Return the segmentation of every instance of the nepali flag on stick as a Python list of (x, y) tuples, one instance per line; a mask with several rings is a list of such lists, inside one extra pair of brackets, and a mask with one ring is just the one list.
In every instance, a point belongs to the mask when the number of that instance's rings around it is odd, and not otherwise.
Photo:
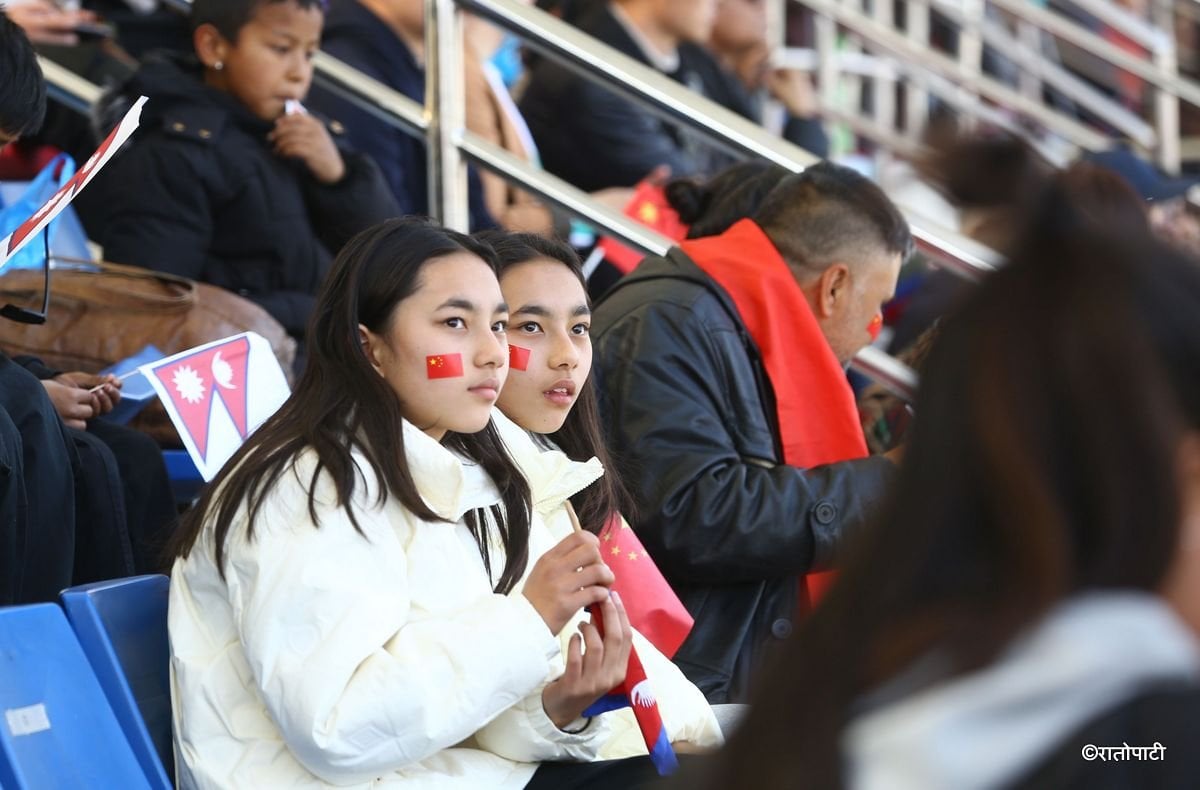
[[(635, 648), (631, 646), (625, 678), (620, 685), (588, 707), (582, 714), (586, 717), (594, 717), (610, 711), (630, 706), (641, 731), (650, 757), (660, 776), (671, 775), (678, 767), (678, 762), (660, 715), (657, 704), (643, 666)], [(596, 604), (588, 607), (592, 622), (603, 639), (605, 626), (600, 605)], [(583, 531), (572, 507), (568, 503), (567, 510), (575, 531)]]
[(268, 341), (256, 333), (247, 332), (193, 348), (138, 368), (154, 388), (198, 470), (206, 481), (211, 480), (251, 433), (277, 410), (290, 395), (288, 384)]
[[(661, 777), (671, 774), (678, 768), (678, 762), (659, 712), (656, 700), (642, 664), (635, 648), (631, 648), (625, 679), (618, 687), (588, 707), (583, 714), (586, 718), (630, 706), (641, 731), (652, 761)], [(604, 624), (600, 605), (593, 605), (588, 608), (593, 624), (603, 638)]]

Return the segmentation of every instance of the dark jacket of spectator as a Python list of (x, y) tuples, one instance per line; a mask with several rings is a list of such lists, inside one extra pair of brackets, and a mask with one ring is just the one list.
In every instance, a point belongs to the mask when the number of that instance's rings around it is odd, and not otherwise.
[(613, 454), (629, 465), (628, 477), (639, 503), (638, 534), (697, 622), (674, 660), (713, 703), (744, 700), (751, 673), (766, 646), (791, 634), (799, 593), (798, 576), (830, 567), (841, 534), (858, 528), (872, 513), (895, 469), (887, 459), (869, 458), (801, 470), (784, 464), (773, 391), (758, 351), (728, 294), (676, 247), (667, 257), (650, 257), (614, 287), (596, 309), (591, 327)]
[[(734, 162), (730, 156), (708, 143), (697, 133), (669, 123), (614, 92), (580, 76), (554, 60), (542, 57), (532, 68), (528, 85), (519, 105), (537, 145), (544, 169), (587, 191), (634, 185), (658, 165), (669, 165), (673, 177), (710, 176)], [(679, 67), (667, 76), (752, 121), (760, 122), (761, 109), (757, 100), (702, 47), (685, 41), (678, 46)], [(580, 16), (579, 29), (645, 65), (653, 64), (605, 4), (598, 4)], [(828, 142), (818, 120), (790, 119), (784, 131), (789, 140), (821, 156), (828, 150)]]
[[(389, 124), (347, 100), (320, 86), (313, 86), (309, 105), (342, 124), (345, 137), (356, 150), (368, 155), (376, 162), (399, 206), (399, 214), (429, 216), (427, 152), (423, 140)], [(403, 40), (369, 9), (354, 0), (337, 0), (330, 5), (322, 38), (323, 51), (422, 105), (425, 99), (425, 72)], [(468, 189), (471, 229), (478, 230), (494, 227), (495, 223), (485, 207), (478, 175), (473, 168), (468, 170)]]
[[(712, 173), (720, 167), (712, 158), (715, 152), (694, 133), (686, 132), (602, 86), (583, 78), (549, 58), (540, 58), (531, 70), (529, 81), (519, 105), (537, 145), (544, 168), (584, 190), (595, 191), (603, 188), (633, 186), (658, 165), (667, 164), (675, 177)], [(649, 67), (651, 62), (608, 7), (599, 4), (580, 19), (579, 29)], [(678, 48), (679, 68), (666, 76), (703, 94), (705, 81), (703, 73), (719, 67), (709, 54), (695, 44), (683, 43)]]
[[(714, 59), (712, 68), (701, 73), (704, 83), (703, 92), (707, 97), (746, 118), (761, 123), (763, 112), (763, 94), (750, 91), (735, 74), (719, 66)], [(820, 119), (815, 117), (806, 118), (788, 115), (782, 131), (782, 137), (821, 158), (827, 158), (829, 151), (829, 138)]]
[(197, 62), (190, 57), (160, 56), (148, 60), (128, 82), (116, 88), (103, 104), (102, 128), (111, 128), (139, 93), (149, 96), (135, 138), (109, 163), (89, 189), (103, 199), (89, 202), (89, 234), (103, 246), (106, 259), (179, 275), (223, 287), (260, 304), (295, 337), (302, 338), (316, 292), (337, 251), (352, 235), (399, 212), (376, 167), (368, 157), (342, 150), (347, 173), (338, 184), (321, 185), (301, 162), (275, 156), (266, 137), (272, 124), (257, 118), (229, 95), (203, 85)]

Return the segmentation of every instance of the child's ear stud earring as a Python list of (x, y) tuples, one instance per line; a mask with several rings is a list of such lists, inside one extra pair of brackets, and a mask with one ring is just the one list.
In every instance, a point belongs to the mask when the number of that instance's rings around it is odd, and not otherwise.
[(222, 61), (218, 61), (213, 64), (214, 70), (218, 71), (222, 70), (224, 65)]

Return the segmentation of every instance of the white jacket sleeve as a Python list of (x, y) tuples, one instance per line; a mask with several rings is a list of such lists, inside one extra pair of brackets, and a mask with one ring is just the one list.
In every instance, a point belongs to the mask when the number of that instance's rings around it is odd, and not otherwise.
[[(345, 511), (330, 504), (318, 505), (319, 528), (312, 525), (303, 488), (291, 473), (284, 475), (264, 503), (256, 521), (254, 541), (246, 542), (243, 530), (235, 530), (229, 544), (228, 583), (241, 641), (259, 693), (293, 754), (313, 773), (332, 783), (367, 781), (457, 744), (545, 682), (559, 644), (524, 596), (483, 595), (451, 616), (427, 617), (411, 606), (409, 564), (396, 532), (377, 508), (365, 506), (355, 510), (363, 535), (356, 533)], [(373, 492), (360, 484), (358, 502), (372, 502)]]
[(541, 699), (544, 684), (533, 693), (502, 713), (477, 733), (475, 739), (480, 748), (515, 761), (526, 762), (561, 761), (590, 762), (599, 759), (599, 751), (610, 736), (606, 716), (594, 717), (581, 732), (573, 734), (559, 730), (546, 714)]

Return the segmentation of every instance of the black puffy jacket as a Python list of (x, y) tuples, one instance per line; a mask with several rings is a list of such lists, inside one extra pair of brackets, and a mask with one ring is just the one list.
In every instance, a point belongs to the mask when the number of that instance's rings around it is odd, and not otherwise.
[(336, 252), (353, 234), (398, 213), (396, 203), (374, 164), (368, 158), (342, 150), (347, 173), (337, 185), (321, 185), (302, 162), (274, 155), (266, 136), (273, 125), (254, 116), (230, 96), (202, 84), (199, 65), (194, 59), (165, 56), (150, 57), (130, 80), (106, 97), (104, 127), (111, 127), (140, 93), (148, 96), (136, 134), (90, 185), (85, 221), (109, 260), (176, 274), (219, 286), (258, 302), (294, 336), (301, 339), (320, 284)]
[(592, 332), (610, 442), (641, 507), (636, 526), (640, 538), (695, 619), (695, 628), (674, 659), (712, 702), (744, 701), (750, 674), (769, 642), (791, 634), (800, 574), (830, 568), (843, 535), (873, 516), (895, 468), (883, 458), (860, 459), (802, 470), (783, 464), (773, 391), (754, 341), (750, 337), (731, 298), (677, 247), (666, 258), (650, 257), (609, 292), (594, 312)]

